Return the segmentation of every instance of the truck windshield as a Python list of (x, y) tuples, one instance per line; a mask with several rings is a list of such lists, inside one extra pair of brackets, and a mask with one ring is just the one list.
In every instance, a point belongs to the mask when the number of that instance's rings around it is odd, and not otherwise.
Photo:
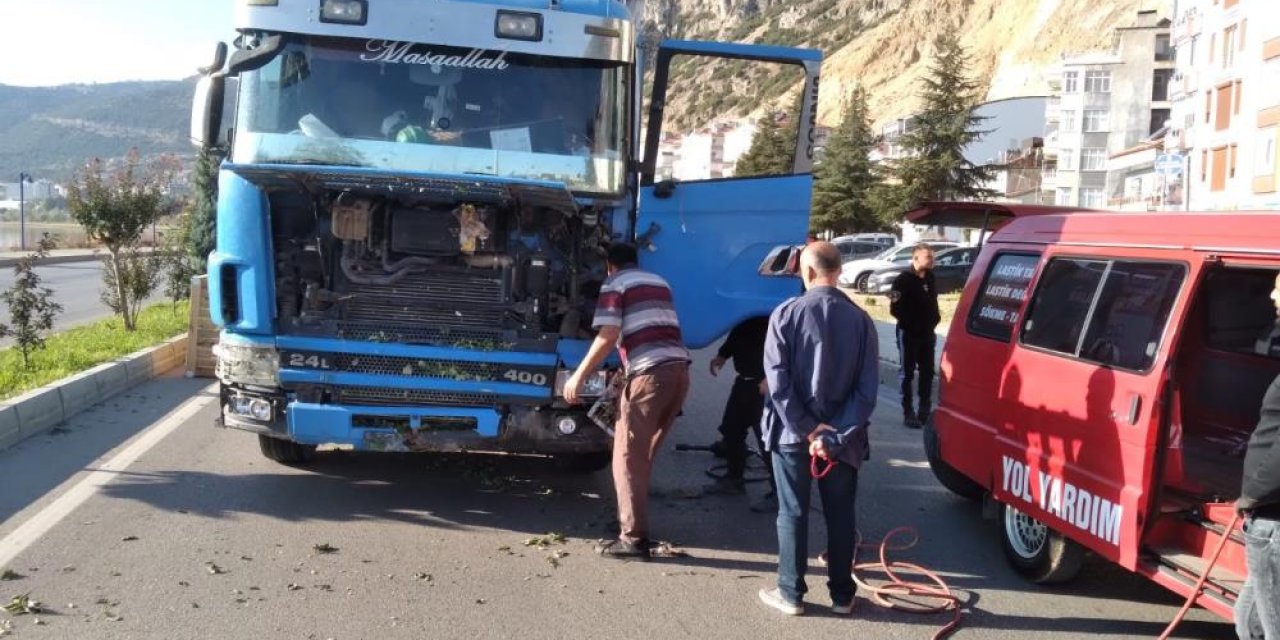
[(409, 172), (472, 174), (560, 182), (578, 193), (620, 193), (625, 181), (626, 71), (619, 63), (377, 40), (301, 38), (291, 41), (268, 65), (242, 76), (232, 161), (241, 163), (319, 164), (364, 167)]

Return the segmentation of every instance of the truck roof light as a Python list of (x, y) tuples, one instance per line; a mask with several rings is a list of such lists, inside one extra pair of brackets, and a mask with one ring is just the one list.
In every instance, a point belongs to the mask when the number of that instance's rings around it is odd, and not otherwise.
[(367, 0), (321, 0), (320, 18), (322, 22), (361, 25), (367, 24)]
[(495, 37), (529, 41), (541, 41), (543, 36), (542, 23), (542, 14), (498, 10), (495, 26)]

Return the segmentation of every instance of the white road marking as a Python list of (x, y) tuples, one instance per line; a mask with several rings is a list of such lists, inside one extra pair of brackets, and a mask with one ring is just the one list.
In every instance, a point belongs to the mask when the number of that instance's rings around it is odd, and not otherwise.
[(210, 403), (217, 399), (214, 385), (200, 390), (200, 395), (189, 400), (137, 436), (132, 443), (87, 475), (72, 487), (0, 541), (0, 568), (8, 564), (107, 484), (141, 457)]

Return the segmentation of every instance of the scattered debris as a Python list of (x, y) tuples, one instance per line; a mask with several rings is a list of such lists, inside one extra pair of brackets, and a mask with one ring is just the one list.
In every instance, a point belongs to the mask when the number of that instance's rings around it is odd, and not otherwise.
[(216, 564), (211, 562), (206, 562), (206, 569), (210, 575), (221, 575), (227, 573), (225, 569)]
[(338, 552), (340, 550), (338, 548), (334, 547), (327, 543), (321, 543), (313, 546), (313, 550), (318, 554), (330, 554)]
[(73, 573), (77, 570), (76, 567), (68, 565), (64, 567), (60, 570), (64, 573)]
[(323, 592), (332, 592), (333, 589), (332, 585), (326, 584), (316, 584), (315, 588)]
[(252, 557), (241, 555), (240, 560), (248, 562), (252, 562), (253, 558)]
[(10, 581), (23, 579), (25, 576), (9, 569), (4, 569), (0, 574), (0, 580), (5, 581)]
[(111, 577), (121, 577), (122, 573), (114, 570), (109, 573), (110, 578)]
[(41, 619), (37, 617), (33, 620), (33, 624), (37, 626), (44, 626), (48, 623), (45, 622)]
[(554, 568), (559, 568), (560, 564), (557, 558), (553, 556), (548, 556), (544, 559)]
[(128, 542), (137, 541), (140, 539), (136, 536), (131, 535), (123, 538), (122, 537), (122, 542)]
[(690, 557), (689, 553), (679, 548), (673, 543), (665, 541), (660, 541), (650, 548), (650, 557), (663, 558)]
[(476, 604), (482, 605), (487, 604), (487, 600), (485, 599), (476, 599)]
[(32, 600), (29, 593), (21, 595), (14, 596), (7, 605), (3, 607), (5, 611), (12, 615), (38, 614), (43, 610), (39, 601)]
[(433, 581), (433, 575), (428, 573), (422, 572), (417, 572), (413, 574), (413, 579), (418, 581), (429, 582)]
[(182, 587), (189, 587), (190, 583), (186, 581), (180, 581), (179, 580), (178, 585)]
[(524, 546), (544, 548), (556, 544), (565, 544), (566, 538), (563, 534), (556, 532), (552, 532), (542, 536), (538, 536), (530, 538), (524, 541)]
[(104, 615), (106, 620), (110, 622), (119, 622), (123, 621), (123, 617), (111, 611), (107, 611)]
[(290, 591), (298, 591), (304, 589), (303, 586), (295, 583), (291, 583), (286, 587)]
[(7, 619), (0, 619), (0, 637), (8, 635), (12, 632), (12, 622)]

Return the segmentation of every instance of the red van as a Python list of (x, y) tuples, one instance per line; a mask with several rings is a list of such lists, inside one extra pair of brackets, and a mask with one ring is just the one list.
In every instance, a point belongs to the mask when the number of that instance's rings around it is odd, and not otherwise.
[[(1087, 549), (1185, 596), (1189, 595), (1230, 520), (1240, 490), (1244, 447), (1257, 423), (1263, 394), (1280, 371), (1280, 343), (1276, 310), (1270, 296), (1280, 265), (1280, 212), (1180, 213), (1125, 213), (990, 203), (933, 203), (907, 216), (915, 223), (997, 229), (986, 242), (968, 280), (942, 352), (938, 405), (924, 433), (929, 462), (938, 480), (951, 491), (999, 509), (1002, 548), (1015, 568), (1035, 582), (1068, 581), (1078, 570)], [(1246, 573), (1242, 537), (1234, 530), (1197, 603), (1228, 619)]]

